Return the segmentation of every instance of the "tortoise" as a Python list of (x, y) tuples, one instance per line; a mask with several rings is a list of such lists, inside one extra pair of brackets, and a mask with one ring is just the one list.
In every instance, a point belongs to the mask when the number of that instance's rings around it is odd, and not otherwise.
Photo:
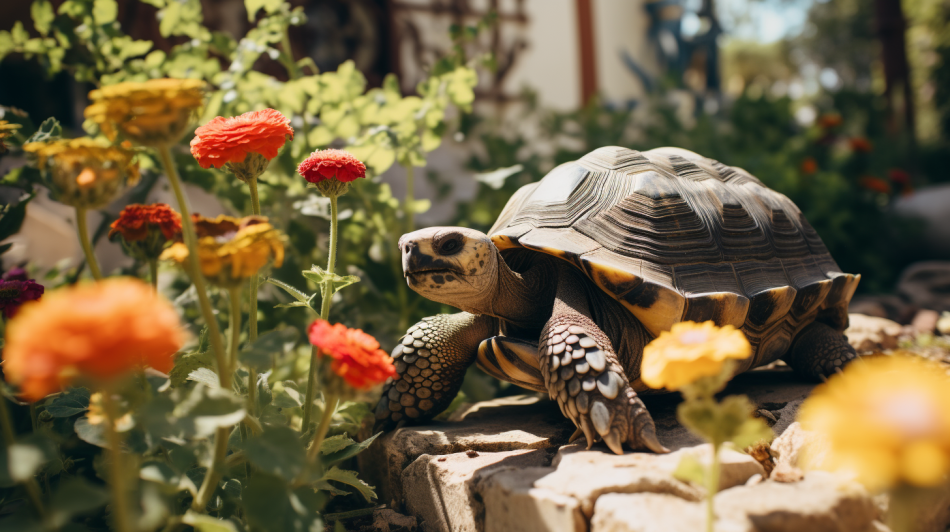
[(601, 438), (613, 452), (623, 453), (623, 445), (663, 453), (652, 419), (638, 395), (651, 391), (638, 379), (642, 348), (678, 321), (712, 322), (742, 329), (753, 347), (753, 355), (736, 369), (739, 373), (780, 359), (810, 379), (831, 375), (856, 356), (843, 333), (848, 324), (848, 305), (861, 276), (841, 272), (818, 235), (789, 198), (768, 188), (749, 173), (676, 147), (642, 151), (606, 146), (554, 169), (538, 182), (525, 185), (514, 194), (487, 235), (465, 227), (433, 227), (406, 234), (398, 242), (408, 286), (428, 299), (454, 306), (463, 312), (427, 317), (410, 328), (393, 351), (397, 376), (387, 382), (375, 412), (376, 428), (384, 430), (432, 418), (447, 407), (459, 390), (467, 367), (473, 362), (490, 375), (528, 389), (548, 393), (578, 429), (573, 438), (586, 437), (588, 447)]

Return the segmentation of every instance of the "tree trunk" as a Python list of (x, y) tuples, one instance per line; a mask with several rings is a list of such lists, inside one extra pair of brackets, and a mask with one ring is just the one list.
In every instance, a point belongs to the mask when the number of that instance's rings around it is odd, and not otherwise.
[(885, 80), (885, 96), (888, 104), (889, 124), (893, 133), (905, 133), (913, 146), (915, 137), (915, 121), (913, 91), (908, 64), (905, 37), (906, 22), (902, 11), (901, 0), (875, 0), (876, 32), (881, 43)]

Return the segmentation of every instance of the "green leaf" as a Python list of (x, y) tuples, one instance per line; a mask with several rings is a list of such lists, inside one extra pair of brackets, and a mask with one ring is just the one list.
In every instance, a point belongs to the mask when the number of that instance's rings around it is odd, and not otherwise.
[(195, 370), (188, 374), (187, 380), (189, 380), (201, 383), (210, 388), (220, 388), (220, 380), (217, 374), (210, 368), (203, 367)]
[(252, 475), (244, 492), (242, 498), (249, 529), (267, 532), (288, 532), (321, 531), (323, 527), (318, 513), (320, 509), (319, 498), (312, 488), (308, 486), (292, 490), (280, 478), (268, 475)]
[(333, 464), (345, 460), (354, 456), (361, 452), (370, 446), (373, 442), (382, 432), (380, 432), (368, 438), (364, 441), (359, 443), (355, 443), (344, 448), (334, 451), (327, 451), (321, 446), (322, 461), (326, 465)]
[(214, 433), (217, 428), (235, 425), (245, 417), (244, 401), (232, 392), (219, 388), (212, 388), (198, 384), (183, 401), (176, 406), (173, 413), (175, 417), (179, 418), (188, 430), (198, 437), (206, 437)]
[(334, 273), (329, 273), (319, 266), (313, 265), (311, 269), (303, 271), (302, 274), (305, 278), (315, 283), (320, 287), (322, 296), (327, 297), (324, 293), (326, 285), (329, 282), (332, 288), (331, 294), (334, 294), (343, 288), (361, 281), (359, 277), (352, 275), (344, 276)]
[[(209, 351), (203, 352), (193, 352), (182, 355), (177, 358), (170, 373), (171, 386), (175, 387), (179, 387), (183, 385), (192, 373), (199, 369), (204, 368), (212, 371), (214, 367), (214, 355)], [(206, 335), (207, 331), (203, 329), (202, 334)], [(217, 376), (215, 375), (215, 381), (217, 381)]]
[(24, 142), (24, 144), (32, 142), (45, 142), (51, 140), (59, 139), (62, 135), (62, 128), (60, 124), (56, 119), (51, 117), (43, 121), (35, 133)]
[(705, 468), (695, 455), (691, 454), (685, 454), (681, 459), (676, 469), (673, 473), (674, 478), (684, 481), (700, 485), (705, 485)]
[(95, 23), (101, 26), (103, 25), (110, 24), (115, 21), (118, 13), (118, 7), (115, 0), (94, 0), (92, 13)]
[(248, 16), (248, 20), (252, 22), (255, 20), (257, 13), (260, 9), (264, 9), (267, 14), (278, 12), (284, 0), (246, 0), (244, 1)]
[(32, 478), (43, 465), (55, 458), (58, 453), (52, 442), (44, 438), (33, 438), (32, 441), (25, 440), (11, 445), (5, 450), (7, 455), (9, 477), (16, 482), (22, 482)]
[(271, 331), (260, 336), (249, 346), (240, 352), (239, 360), (249, 367), (261, 371), (265, 371), (271, 368), (275, 356), (282, 354), (293, 348), (299, 337), (299, 331), (293, 327), (287, 327), (282, 329)]
[(346, 433), (325, 438), (320, 447), (320, 453), (325, 455), (339, 451), (357, 443), (352, 439), (348, 437)]
[(75, 516), (89, 513), (104, 505), (109, 499), (108, 491), (87, 481), (81, 477), (76, 476), (66, 478), (61, 481), (52, 495), (48, 508), (48, 513), (53, 526), (57, 528), (66, 524)]
[(165, 491), (170, 495), (182, 491), (189, 491), (193, 496), (197, 494), (197, 488), (194, 482), (186, 475), (180, 473), (165, 462), (151, 461), (143, 464), (140, 469), (139, 474), (140, 479), (158, 484), (165, 487)]
[(90, 394), (89, 390), (82, 388), (69, 388), (67, 391), (57, 397), (46, 407), (46, 411), (54, 418), (62, 418), (69, 417), (84, 412), (88, 409)]
[(287, 427), (268, 427), (262, 435), (250, 438), (241, 446), (250, 462), (264, 472), (282, 478), (289, 483), (302, 472), (306, 464), (306, 452), (299, 438), (299, 433)]
[(281, 408), (293, 408), (302, 407), (305, 397), (300, 391), (296, 389), (296, 384), (292, 381), (276, 382), (273, 387), (273, 400), (272, 404), (276, 407)]
[(326, 481), (333, 481), (342, 483), (350, 486), (354, 488), (365, 498), (368, 503), (377, 498), (373, 486), (368, 485), (357, 477), (357, 473), (353, 471), (345, 470), (333, 466), (320, 480)]
[(93, 445), (106, 449), (108, 449), (108, 445), (105, 428), (103, 424), (91, 424), (86, 416), (77, 419), (74, 425), (74, 430), (79, 438), (84, 441)]
[(55, 18), (55, 14), (52, 5), (49, 0), (35, 0), (31, 5), (30, 11), (36, 29), (44, 36), (48, 34), (52, 23)]
[(196, 513), (192, 510), (188, 510), (182, 519), (182, 523), (190, 525), (198, 532), (237, 532), (237, 530), (232, 522), (220, 519), (208, 515)]
[(0, 240), (3, 240), (19, 232), (26, 215), (26, 207), (36, 194), (34, 193), (25, 197), (15, 204), (9, 204), (0, 208)]
[(303, 303), (303, 305), (287, 304), (283, 305), (284, 307), (295, 306), (305, 306), (318, 313), (316, 309), (313, 308), (312, 303), (315, 295), (308, 295), (305, 293), (282, 281), (269, 277), (264, 279), (265, 281), (282, 289), (296, 299), (298, 303)]

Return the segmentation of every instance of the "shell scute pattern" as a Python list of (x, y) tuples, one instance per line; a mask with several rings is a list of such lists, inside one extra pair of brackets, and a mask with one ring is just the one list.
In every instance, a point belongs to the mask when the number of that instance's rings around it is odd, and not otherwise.
[(749, 173), (674, 147), (643, 152), (613, 147), (596, 150), (578, 161), (561, 165), (541, 181), (521, 188), (511, 199), (489, 234), (500, 249), (527, 248), (564, 259), (582, 270), (596, 285), (619, 301), (655, 336), (680, 320), (707, 320), (741, 327), (754, 344), (764, 346), (754, 363), (764, 363), (802, 328), (818, 316), (827, 317), (838, 328), (846, 325), (847, 305), (861, 277), (841, 272), (819, 237), (791, 200), (769, 189)]

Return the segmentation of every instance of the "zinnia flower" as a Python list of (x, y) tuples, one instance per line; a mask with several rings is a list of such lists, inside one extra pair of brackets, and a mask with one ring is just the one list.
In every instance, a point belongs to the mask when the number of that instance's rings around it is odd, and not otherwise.
[(43, 286), (28, 278), (27, 274), (24, 269), (16, 268), (6, 273), (0, 280), (0, 309), (5, 319), (9, 319), (13, 317), (24, 303), (35, 300), (40, 299), (45, 290)]
[(266, 168), (270, 160), (276, 157), (280, 148), (284, 145), (287, 136), (293, 139), (294, 133), (289, 123), (289, 119), (276, 110), (268, 108), (263, 110), (250, 112), (231, 118), (217, 117), (197, 129), (195, 138), (191, 142), (191, 153), (202, 168), (217, 167), (226, 167), (240, 179), (245, 182), (260, 175)]
[(849, 145), (852, 151), (864, 153), (870, 153), (872, 150), (872, 145), (870, 141), (865, 138), (861, 137), (854, 137), (849, 140)]
[(21, 126), (20, 124), (10, 123), (5, 120), (0, 120), (0, 153), (4, 153), (6, 150), (6, 145), (4, 144), (4, 140), (12, 136)]
[(670, 331), (665, 331), (644, 348), (641, 370), (641, 379), (648, 386), (655, 389), (664, 388), (671, 390), (678, 390), (704, 377), (712, 377), (718, 375), (728, 359), (746, 359), (752, 355), (752, 349), (744, 334), (730, 325), (719, 328), (711, 320), (703, 323), (685, 322), (674, 324)]
[(339, 323), (332, 325), (326, 321), (318, 319), (309, 326), (308, 334), (310, 342), (319, 349), (321, 356), (328, 356), (332, 358), (331, 370), (353, 387), (359, 390), (365, 390), (382, 383), (387, 379), (396, 375), (396, 371), (390, 356), (381, 349), (377, 340), (359, 329), (351, 329)]
[(864, 176), (859, 179), (859, 184), (866, 189), (876, 192), (885, 194), (889, 194), (893, 191), (890, 185), (886, 180), (871, 176)]
[(134, 161), (134, 152), (89, 138), (78, 138), (29, 143), (23, 146), (24, 151), (35, 155), (39, 169), (48, 175), (47, 183), (55, 199), (64, 204), (79, 208), (96, 209), (104, 207), (119, 195), (126, 186), (136, 183), (139, 178), (138, 165)]
[(166, 373), (172, 368), (174, 355), (183, 344), (184, 334), (174, 307), (147, 284), (132, 278), (113, 278), (104, 281), (82, 284), (50, 292), (39, 301), (24, 306), (8, 324), (3, 355), (5, 376), (9, 382), (20, 386), (23, 396), (29, 400), (36, 401), (79, 379), (100, 384), (120, 377), (146, 365)]
[(946, 366), (909, 356), (880, 356), (861, 360), (847, 366), (842, 373), (831, 376), (826, 383), (817, 387), (801, 407), (799, 418), (804, 428), (823, 435), (826, 447), (820, 457), (814, 448), (805, 459), (811, 467), (849, 472), (873, 491), (903, 485), (930, 487), (946, 483), (950, 468), (950, 382)]
[(167, 242), (174, 241), (180, 237), (182, 232), (181, 215), (166, 204), (157, 203), (152, 205), (131, 204), (125, 207), (121, 212), (117, 220), (113, 222), (108, 236), (111, 240), (117, 235), (121, 235), (123, 247), (129, 255), (144, 260), (155, 260), (160, 256)]
[(305, 160), (298, 165), (298, 173), (317, 188), (326, 197), (343, 195), (347, 190), (350, 182), (358, 178), (365, 178), (366, 166), (354, 156), (346, 151), (333, 149), (315, 151)]
[(836, 127), (842, 124), (843, 120), (841, 115), (837, 113), (828, 113), (820, 116), (818, 120), (818, 124), (823, 128), (828, 129)]
[(119, 132), (140, 145), (149, 146), (167, 145), (175, 142), (183, 135), (196, 111), (202, 106), (206, 84), (202, 80), (165, 78), (138, 82), (125, 82), (100, 88), (89, 93), (92, 104), (85, 109), (85, 117), (99, 124), (101, 131), (113, 140)]
[(802, 162), (800, 166), (802, 173), (809, 175), (816, 173), (818, 169), (818, 165), (816, 160), (812, 157), (806, 157)]
[(906, 186), (910, 184), (910, 177), (909, 173), (901, 169), (894, 168), (889, 170), (888, 175), (891, 181), (902, 186)]
[[(198, 238), (197, 244), (201, 273), (213, 283), (223, 287), (233, 287), (254, 275), (271, 260), (278, 268), (282, 263), (284, 255), (284, 248), (282, 236), (263, 216), (252, 216), (237, 218), (221, 215), (213, 219), (194, 214), (192, 218)], [(188, 267), (188, 247), (183, 243), (177, 242), (162, 253), (160, 259), (173, 261), (184, 267)]]

